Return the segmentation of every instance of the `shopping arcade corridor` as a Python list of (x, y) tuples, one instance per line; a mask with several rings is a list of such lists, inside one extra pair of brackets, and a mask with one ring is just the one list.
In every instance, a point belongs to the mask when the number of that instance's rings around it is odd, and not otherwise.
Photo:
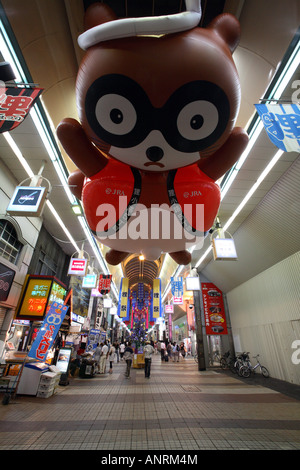
[(157, 354), (153, 360), (150, 380), (145, 378), (143, 369), (132, 369), (130, 379), (124, 378), (125, 362), (114, 363), (113, 374), (97, 375), (91, 379), (71, 378), (68, 386), (60, 387), (55, 395), (47, 399), (30, 396), (18, 396), (7, 405), (0, 408), (0, 450), (115, 450), (152, 450), (187, 451), (191, 454), (200, 450), (300, 450), (300, 398), (286, 395), (268, 387), (272, 379), (257, 380), (239, 379), (230, 372), (222, 372), (219, 368), (200, 372), (192, 357), (181, 359), (180, 363), (163, 362)]

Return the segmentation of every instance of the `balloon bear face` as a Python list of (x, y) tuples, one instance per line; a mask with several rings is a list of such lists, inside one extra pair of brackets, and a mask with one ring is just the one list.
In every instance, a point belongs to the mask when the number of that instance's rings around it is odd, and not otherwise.
[(108, 156), (141, 170), (159, 172), (179, 168), (192, 164), (216, 151), (227, 139), (233, 128), (239, 107), (240, 91), (238, 78), (229, 47), (222, 35), (231, 24), (224, 21), (221, 32), (215, 25), (207, 29), (195, 28), (190, 31), (166, 36), (161, 38), (139, 37), (115, 40), (102, 43), (89, 48), (79, 70), (77, 82), (77, 102), (79, 117), (84, 130), (93, 143)]

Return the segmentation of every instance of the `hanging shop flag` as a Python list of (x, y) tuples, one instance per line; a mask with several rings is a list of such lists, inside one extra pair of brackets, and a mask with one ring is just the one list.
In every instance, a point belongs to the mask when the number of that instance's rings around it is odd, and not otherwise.
[(176, 277), (171, 277), (171, 290), (173, 297), (173, 304), (183, 304), (183, 295), (184, 291), (183, 286), (183, 279), (182, 277), (174, 278)]
[(20, 125), (28, 115), (30, 110), (37, 100), (43, 90), (42, 88), (30, 87), (23, 88), (17, 87), (5, 87), (0, 86), (0, 133), (10, 131)]
[(152, 318), (155, 319), (159, 318), (161, 315), (161, 281), (159, 278), (153, 280), (153, 290), (152, 309)]
[(222, 335), (228, 333), (227, 329), (226, 318), (223, 299), (222, 291), (218, 288), (212, 283), (207, 283), (203, 282), (205, 283), (201, 283), (204, 312), (206, 332), (207, 335)]
[(129, 279), (127, 278), (122, 278), (121, 281), (119, 296), (118, 311), (118, 316), (124, 321), (129, 321), (130, 292), (129, 291)]
[(269, 138), (273, 144), (280, 149), (287, 152), (293, 152), (291, 151), (300, 152), (300, 109), (299, 105), (295, 103), (287, 104), (281, 104), (263, 103), (261, 104), (256, 104), (255, 106), (264, 126)]
[(101, 294), (104, 295), (110, 292), (111, 287), (111, 283), (112, 275), (108, 274), (107, 275), (101, 274), (99, 277), (98, 289)]
[(64, 305), (57, 302), (54, 302), (50, 304), (48, 311), (40, 329), (34, 341), (28, 354), (28, 356), (42, 362), (45, 362), (47, 358), (48, 352), (52, 346), (58, 332), (66, 314), (69, 308), (67, 305)]

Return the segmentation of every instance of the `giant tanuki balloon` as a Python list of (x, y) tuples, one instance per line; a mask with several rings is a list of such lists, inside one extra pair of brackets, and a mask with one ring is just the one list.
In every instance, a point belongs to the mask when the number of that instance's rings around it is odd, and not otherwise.
[(66, 118), (58, 126), (57, 133), (63, 147), (78, 168), (69, 178), (69, 184), (74, 194), (82, 200), (86, 219), (97, 239), (110, 248), (106, 255), (107, 262), (116, 266), (130, 253), (142, 253), (147, 259), (156, 259), (163, 253), (168, 253), (179, 264), (188, 264), (191, 258), (189, 247), (197, 245), (213, 224), (220, 204), (220, 190), (216, 181), (234, 165), (247, 145), (248, 137), (243, 129), (234, 127), (240, 103), (240, 85), (232, 54), (238, 43), (240, 31), (238, 22), (234, 16), (223, 14), (215, 18), (207, 28), (201, 28), (194, 24), (177, 28), (178, 15), (155, 18), (152, 33), (151, 19), (139, 20), (132, 27), (128, 20), (118, 20), (110, 8), (100, 2), (89, 7), (85, 15), (85, 31), (79, 38), (79, 43), (86, 51), (78, 72), (76, 87), (76, 96), (79, 120)]

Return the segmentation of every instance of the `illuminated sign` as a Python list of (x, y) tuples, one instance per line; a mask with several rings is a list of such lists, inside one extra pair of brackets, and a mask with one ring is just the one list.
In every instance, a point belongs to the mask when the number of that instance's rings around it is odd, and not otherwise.
[(22, 186), (18, 186), (15, 190), (10, 202), (7, 208), (7, 213), (13, 216), (27, 216), (38, 217), (41, 213), (44, 206), (45, 199), (47, 194), (47, 191), (45, 187)]
[(86, 274), (88, 264), (88, 260), (83, 258), (77, 259), (79, 258), (71, 258), (69, 266), (68, 275), (83, 276), (87, 275)]
[(173, 304), (165, 304), (165, 313), (173, 313), (173, 309), (174, 310)]
[(63, 303), (64, 298), (66, 291), (63, 285), (58, 283), (53, 276), (33, 276), (29, 275), (26, 280), (20, 298), (19, 304), (16, 311), (16, 318), (21, 319), (35, 320), (38, 321), (43, 319), (50, 299), (59, 303)]
[(234, 240), (231, 238), (224, 239), (218, 238), (212, 239), (212, 243), (214, 260), (237, 260), (237, 255), (235, 247)]
[(85, 276), (82, 281), (82, 287), (87, 288), (96, 288), (97, 280), (97, 275), (95, 274), (89, 274)]
[(186, 286), (186, 290), (189, 291), (200, 290), (200, 285), (199, 278), (197, 277), (186, 277), (185, 280)]

